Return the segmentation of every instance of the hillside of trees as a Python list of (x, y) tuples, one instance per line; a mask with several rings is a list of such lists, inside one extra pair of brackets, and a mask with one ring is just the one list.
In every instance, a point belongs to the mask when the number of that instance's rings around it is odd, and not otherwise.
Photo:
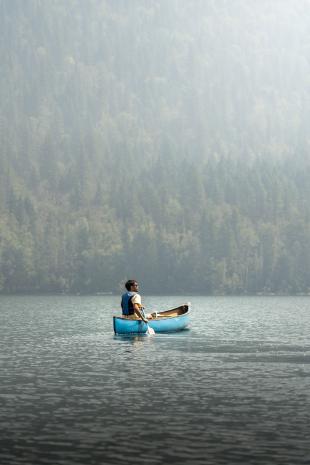
[(50, 0), (0, 0), (1, 60), (0, 91), (0, 293), (44, 292), (89, 293), (118, 291), (123, 280), (133, 277), (139, 280), (144, 293), (251, 294), (264, 293), (310, 293), (310, 134), (308, 128), (310, 117), (310, 0), (233, 0)]

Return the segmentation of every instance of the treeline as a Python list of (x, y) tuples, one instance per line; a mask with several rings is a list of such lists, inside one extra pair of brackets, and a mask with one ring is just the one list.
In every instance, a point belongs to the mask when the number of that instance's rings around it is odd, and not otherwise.
[(83, 293), (118, 291), (120, 283), (128, 277), (139, 279), (145, 293), (310, 293), (310, 179), (308, 122), (310, 117), (308, 93), (309, 60), (307, 56), (309, 33), (306, 14), (310, 9), (308, 0), (275, 2), (208, 0), (168, 1), (74, 0), (43, 2), (39, 0), (0, 0), (0, 27), (3, 39), (0, 45), (0, 292), (66, 292)]
[(255, 162), (250, 165), (229, 160), (208, 161), (198, 169), (191, 163), (176, 164), (160, 159), (136, 177), (115, 179), (115, 184), (105, 201), (95, 193), (90, 201), (86, 195), (75, 199), (75, 208), (72, 207), (72, 192), (55, 192), (53, 196), (40, 200), (35, 196), (11, 191), (6, 208), (1, 214), (1, 287), (3, 291), (88, 292), (117, 291), (119, 283), (130, 275), (142, 281), (144, 292), (242, 293), (308, 293), (310, 289), (310, 209), (309, 164), (297, 169), (294, 161), (280, 164)]

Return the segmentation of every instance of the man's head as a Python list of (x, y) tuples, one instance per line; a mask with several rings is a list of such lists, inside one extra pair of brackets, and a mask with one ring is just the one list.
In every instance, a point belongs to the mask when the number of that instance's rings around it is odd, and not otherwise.
[(125, 284), (125, 286), (127, 290), (128, 291), (132, 291), (137, 292), (138, 290), (138, 286), (139, 288), (137, 281), (135, 280), (128, 280)]

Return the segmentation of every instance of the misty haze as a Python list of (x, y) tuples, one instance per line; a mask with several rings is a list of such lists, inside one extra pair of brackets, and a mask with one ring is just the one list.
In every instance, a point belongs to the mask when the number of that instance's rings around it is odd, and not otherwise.
[(310, 80), (310, 4), (308, 0), (259, 1), (141, 0), (98, 0), (80, 1), (0, 0), (1, 55), (0, 194), (0, 288), (3, 293), (29, 292), (86, 293), (119, 291), (120, 283), (132, 276), (141, 281), (145, 292), (153, 293), (240, 294), (294, 294), (310, 292), (310, 166), (309, 162)]
[(310, 310), (310, 0), (0, 0), (0, 465), (304, 465), (310, 463)]

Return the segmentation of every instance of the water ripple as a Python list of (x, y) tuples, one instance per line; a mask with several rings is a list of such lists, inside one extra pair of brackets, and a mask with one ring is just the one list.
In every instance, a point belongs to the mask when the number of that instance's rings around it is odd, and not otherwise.
[[(193, 298), (192, 329), (178, 334), (123, 338), (112, 335), (112, 317), (117, 299), (111, 296), (91, 298), (58, 297), (42, 298), (0, 298), (0, 465), (23, 465), (147, 464), (268, 464), (294, 465), (310, 463), (309, 343), (310, 319), (307, 299), (221, 298)], [(175, 298), (161, 298), (167, 301), (167, 307), (173, 306)], [(150, 309), (156, 306), (156, 299), (148, 298)]]

